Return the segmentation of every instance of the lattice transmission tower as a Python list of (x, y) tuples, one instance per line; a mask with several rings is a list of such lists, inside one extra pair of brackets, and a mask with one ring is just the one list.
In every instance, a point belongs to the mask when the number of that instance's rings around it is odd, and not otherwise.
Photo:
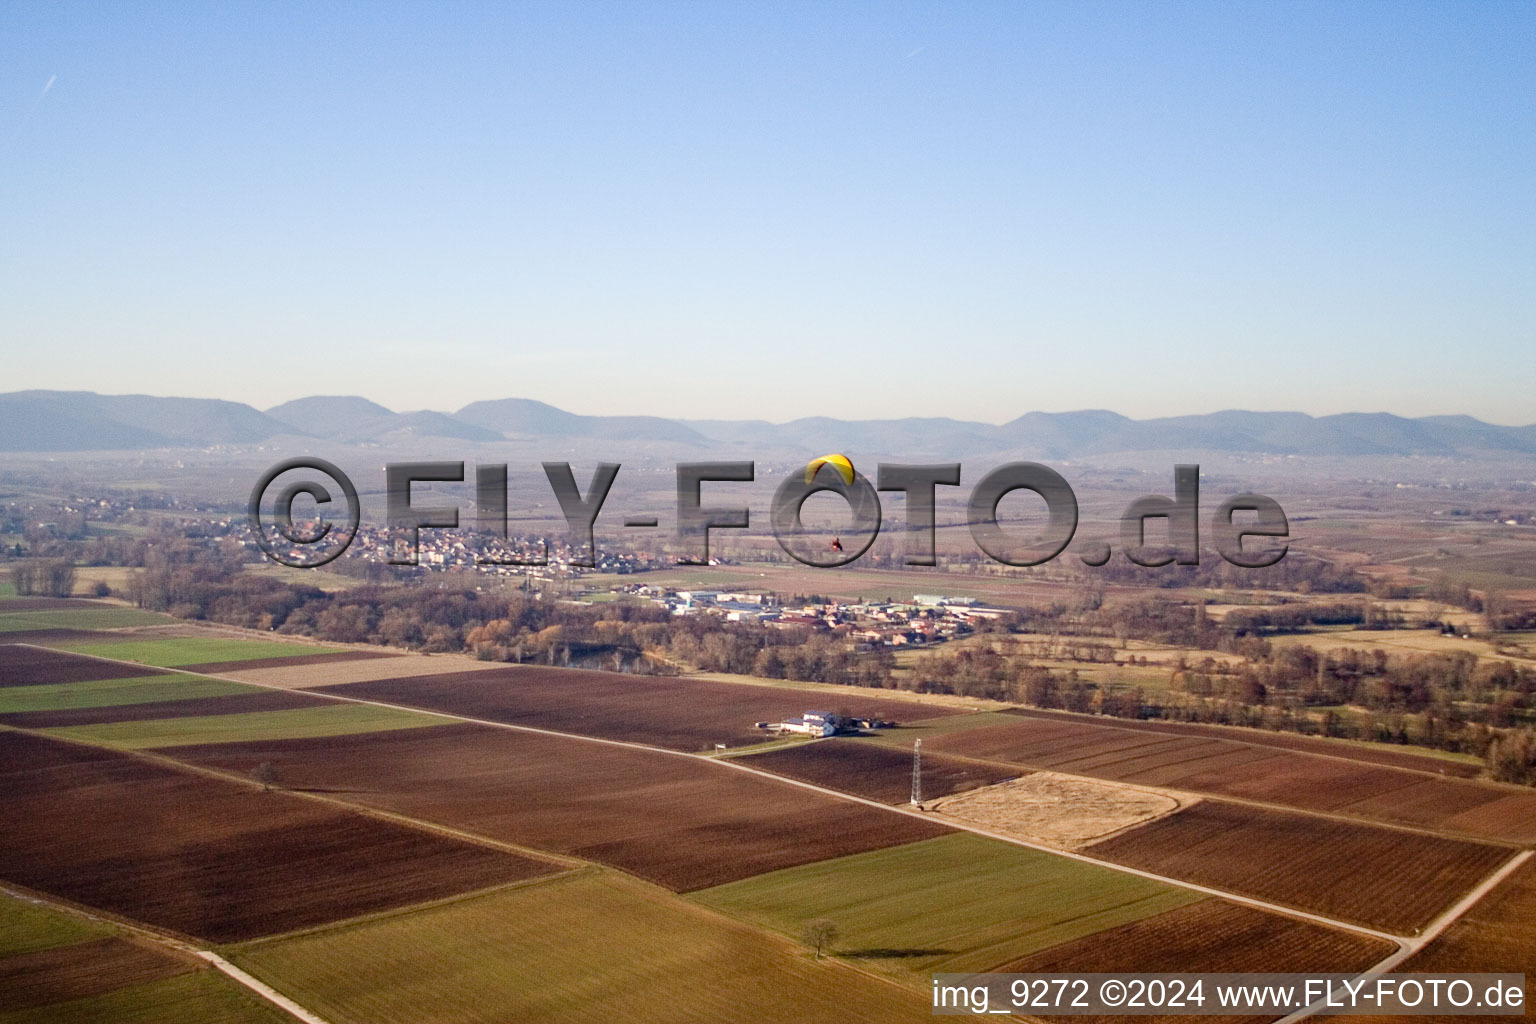
[(921, 740), (919, 737), (914, 744), (911, 790), (911, 804), (921, 808), (922, 797), (921, 788)]

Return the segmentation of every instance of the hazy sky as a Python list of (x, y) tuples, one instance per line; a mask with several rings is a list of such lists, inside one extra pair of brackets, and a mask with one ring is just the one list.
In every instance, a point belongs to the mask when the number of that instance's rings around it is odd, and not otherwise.
[(1002, 422), (1025, 411), (1104, 407), (1143, 417), (1231, 408), (1474, 414), (1498, 423), (1536, 422), (1536, 3), (963, 3), (81, 4), (10, 1), (0, 18), (0, 386), (217, 396), (266, 406), (312, 393), (362, 394), (397, 409), (456, 408), (480, 398), (533, 397), (576, 411), (726, 417), (945, 415)]

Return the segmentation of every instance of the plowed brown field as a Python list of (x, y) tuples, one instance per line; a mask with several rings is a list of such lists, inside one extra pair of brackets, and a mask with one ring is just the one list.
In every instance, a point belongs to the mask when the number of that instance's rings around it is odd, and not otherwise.
[(0, 878), (177, 931), (215, 941), (233, 941), (309, 926), (537, 875), (553, 869), (546, 863), (325, 806), (278, 792), (269, 792), (139, 760), (131, 756), (13, 732), (0, 734), (0, 860)]
[(271, 691), (142, 703), (0, 714), (0, 722), (21, 728), (42, 729), (127, 721), (150, 721), (171, 718), (286, 710), (324, 705), (320, 699), (307, 697), (297, 692)]
[(1207, 801), (1087, 848), (1089, 855), (1348, 921), (1405, 934), (1428, 923), (1512, 855), (1508, 848), (1218, 801)]
[[(908, 751), (847, 739), (827, 739), (743, 757), (740, 763), (836, 790), (892, 804), (908, 803), (911, 793), (912, 756)], [(1009, 767), (925, 754), (922, 763), (922, 794), (925, 801), (992, 784), (1027, 773)]]
[[(1337, 930), (1224, 901), (1212, 899), (1146, 918), (1040, 952), (995, 970), (1022, 973), (1134, 972), (1153, 973), (1208, 972), (1352, 972), (1372, 965), (1390, 953), (1394, 947), (1386, 941)], [(1040, 1019), (1063, 1022), (1150, 1021), (1187, 1021), (1191, 1018), (1174, 1016), (1104, 1017), (1045, 1017)], [(1268, 1020), (1272, 1017), (1202, 1017), (1225, 1022)]]
[(801, 693), (790, 689), (687, 678), (660, 677), (529, 666), (510, 666), (487, 671), (379, 680), (318, 688), (324, 691), (495, 721), (649, 744), (689, 752), (711, 749), (717, 742), (735, 746), (762, 741), (765, 733), (753, 727), (756, 721), (779, 721), (811, 709), (904, 721), (945, 717), (959, 711), (850, 688), (849, 694)]
[(1016, 723), (981, 727), (932, 737), (933, 750), (1127, 782), (1268, 802), (1308, 810), (1334, 811), (1380, 821), (1454, 831), (1473, 837), (1524, 843), (1536, 842), (1536, 793), (1490, 784), (1243, 743), (1122, 728), (1117, 725), (1055, 719), (1025, 718)]
[(261, 762), (273, 763), (283, 786), (345, 793), (346, 799), (527, 846), (566, 853), (619, 867), (678, 891), (689, 891), (792, 865), (933, 837), (949, 830), (929, 822), (838, 800), (701, 759), (467, 724), (306, 740), (282, 740), (160, 749), (159, 753), (194, 763), (246, 773)]
[[(116, 663), (69, 653), (5, 643), (0, 645), (0, 686), (8, 687), (136, 677), (163, 674), (161, 670), (141, 665)], [(98, 638), (101, 634), (83, 634), (89, 638)], [(10, 638), (15, 634), (2, 634), (0, 639)]]

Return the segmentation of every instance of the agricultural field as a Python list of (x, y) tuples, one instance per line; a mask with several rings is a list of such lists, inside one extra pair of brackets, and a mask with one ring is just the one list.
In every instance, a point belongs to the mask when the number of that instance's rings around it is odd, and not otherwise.
[[(275, 659), (252, 659), (238, 665), (226, 663), (217, 669), (219, 675), (265, 686), (297, 690), (318, 688), (329, 685), (444, 674), (460, 675), (478, 671), (495, 671), (505, 666), (492, 662), (483, 662), (460, 655), (431, 655), (407, 653), (372, 659), (361, 659), (336, 655), (318, 658), (298, 657)], [(198, 671), (213, 671), (204, 665)]]
[(245, 774), (268, 762), (285, 788), (345, 793), (347, 800), (523, 846), (570, 855), (617, 867), (677, 891), (689, 891), (792, 865), (929, 838), (947, 831), (943, 826), (822, 795), (732, 768), (725, 762), (471, 724), (450, 724), (439, 727), (330, 737), (163, 748), (158, 753), (192, 764)]
[(107, 604), (100, 601), (75, 598), (60, 598), (29, 596), (17, 598), (12, 591), (8, 596), (3, 596), (4, 604), (0, 606), (0, 614), (8, 615), (27, 612), (46, 612), (51, 611), (111, 608), (124, 606)]
[(1086, 848), (1089, 855), (1383, 930), (1407, 935), (1423, 927), (1512, 855), (1508, 848), (1290, 812), (1209, 800)]
[[(1406, 750), (1385, 744), (1211, 724), (1195, 724), (1156, 720), (1117, 719), (1112, 723), (1115, 728), (1207, 739), (1223, 739), (1243, 744), (1331, 756), (1368, 763), (1470, 778), (1480, 775), (1484, 762), (1474, 757), (1420, 748)], [(1084, 717), (1061, 712), (1028, 708), (1006, 708), (1000, 713), (1018, 717), (1046, 721), (1085, 721)]]
[[(527, 878), (553, 869), (543, 862), (388, 822), (289, 795), (143, 761), (132, 756), (11, 731), (0, 731), (0, 816), (9, 823), (0, 833), (0, 878), (187, 935), (223, 942), (280, 932)], [(82, 824), (89, 823), (89, 842), (82, 842)]]
[(966, 833), (776, 871), (699, 892), (692, 897), (705, 905), (785, 935), (795, 935), (805, 920), (825, 916), (840, 927), (836, 953), (925, 987), (930, 971), (963, 972), (994, 969), (1031, 953), (1204, 899), (1200, 894), (1082, 862)]
[[(851, 738), (835, 738), (797, 744), (741, 758), (744, 765), (866, 798), (893, 804), (908, 803), (911, 793), (912, 754), (908, 751)], [(924, 799), (932, 799), (995, 783), (1020, 775), (1019, 770), (1010, 767), (964, 760), (939, 754), (923, 755), (922, 784)]]
[(230, 953), (230, 959), (336, 1024), (377, 1024), (382, 1021), (410, 1021), (414, 1024), (499, 1024), (508, 1020), (574, 1024), (599, 1020), (652, 1020), (798, 1024), (833, 1020), (879, 1024), (932, 1019), (925, 997), (854, 972), (834, 958), (812, 959), (803, 949), (612, 872), (588, 870), (425, 909), (250, 945)]
[(301, 709), (321, 706), (319, 699), (222, 680), (124, 665), (73, 654), (14, 646), (0, 646), (0, 677), (6, 680), (59, 679), (70, 681), (0, 686), (0, 724), (39, 729)]
[(87, 605), (83, 607), (58, 608), (56, 601), (48, 609), (20, 610), (15, 606), (27, 603), (17, 599), (0, 606), (0, 635), (11, 632), (54, 629), (106, 630), (133, 627), (168, 624), (176, 621), (169, 616), (132, 608), (98, 604), (89, 602), (64, 602), (71, 605)]
[(301, 649), (294, 653), (270, 657), (257, 657), (215, 662), (197, 663), (181, 666), (185, 670), (214, 674), (220, 674), (233, 671), (250, 671), (265, 668), (322, 665), (332, 665), (345, 662), (369, 661), (401, 657), (393, 652), (345, 649), (328, 653), (306, 653)]
[(292, 1024), (292, 1017), (207, 967), (148, 984), (134, 985), (92, 996), (36, 1006), (10, 1013), (0, 1013), (0, 1024), (54, 1024), (62, 1020), (75, 1024)]
[(1512, 842), (1536, 842), (1536, 792), (1509, 787), (1237, 742), (1223, 738), (1205, 739), (1082, 721), (998, 715), (1013, 721), (933, 737), (931, 747), (939, 752), (1133, 783), (1259, 801), (1306, 810), (1336, 812), (1373, 820), (1456, 832), (1470, 837)]
[(30, 900), (0, 892), (0, 957), (8, 957), (77, 943), (114, 934), (113, 930), (103, 923), (55, 911)]
[(125, 639), (104, 633), (85, 643), (62, 644), (62, 649), (104, 658), (169, 668), (175, 668), (259, 659), (345, 653), (345, 649), (276, 641), (243, 639), (218, 636), (179, 636)]
[(135, 568), (123, 566), (77, 566), (73, 594), (79, 597), (92, 597), (95, 586), (100, 583), (104, 583), (116, 593), (120, 594), (128, 590), (134, 576), (139, 570)]
[(1063, 850), (1074, 850), (1177, 811), (1191, 799), (1173, 792), (1041, 771), (990, 786), (945, 797), (924, 806), (942, 819), (973, 824), (994, 833)]
[[(265, 690), (254, 687), (220, 696), (197, 697), (114, 704), (92, 704), (25, 711), (0, 712), (0, 723), (23, 729), (48, 729), (109, 723), (253, 713), (315, 707), (315, 700), (299, 693)], [(0, 689), (0, 706), (5, 706), (8, 695), (42, 687)], [(197, 680), (188, 676), (155, 677), (170, 680)], [(102, 684), (88, 683), (71, 685), (95, 687)]]
[(120, 932), (111, 926), (47, 908), (15, 896), (0, 893), (0, 1022), (135, 1022), (150, 1024), (281, 1024), (292, 1019), (195, 958)]
[(48, 734), (63, 739), (129, 749), (252, 741), (332, 737), (372, 732), (439, 727), (448, 723), (441, 718), (391, 708), (313, 700), (307, 706), (276, 710), (240, 712), (143, 720), (118, 720), (48, 729)]
[(717, 743), (739, 746), (762, 741), (766, 733), (754, 727), (757, 721), (776, 722), (812, 709), (905, 721), (943, 718), (957, 713), (954, 709), (907, 701), (875, 691), (854, 690), (844, 695), (807, 695), (770, 687), (740, 685), (693, 678), (662, 677), (527, 666), (505, 666), (486, 671), (369, 681), (319, 689), (343, 695), (395, 703), (482, 719), (652, 745), (688, 752), (712, 749)]
[(114, 635), (91, 630), (56, 628), (35, 629), (29, 628), (12, 630), (0, 633), (0, 644), (25, 644), (54, 647), (72, 644), (95, 642), (106, 636)]
[(1464, 639), (1459, 635), (1443, 634), (1437, 629), (1363, 630), (1359, 629), (1319, 628), (1302, 633), (1278, 635), (1269, 639), (1278, 646), (1304, 645), (1324, 652), (1345, 649), (1369, 650), (1379, 648), (1395, 653), (1470, 653), (1482, 658), (1497, 658), (1503, 656), (1490, 641), (1476, 637)]
[[(1392, 952), (1394, 947), (1384, 940), (1360, 935), (1212, 898), (1140, 919), (1031, 954), (994, 968), (999, 971), (1023, 973), (1130, 972), (1161, 973), (1188, 972), (1353, 972), (1367, 968)], [(1125, 1017), (1043, 1017), (1060, 1022), (1119, 1021)], [(1189, 1021), (1189, 1017), (1148, 1015), (1134, 1018), (1138, 1021)]]
[[(992, 711), (868, 690), (818, 691), (706, 679), (635, 676), (211, 636), (96, 634), (66, 651), (0, 645), (0, 816), (23, 824), (0, 834), (0, 878), (228, 948), (230, 958), (334, 1023), (614, 1018), (758, 1020), (771, 999), (774, 1020), (926, 1018), (928, 972), (983, 970), (1353, 970), (1386, 956), (1388, 943), (1224, 901), (1170, 884), (952, 829), (942, 818), (898, 815), (760, 777), (733, 764), (891, 804), (909, 801), (913, 740), (923, 738), (924, 797), (929, 806), (1014, 779), (1093, 778), (1217, 795), (1085, 847), (1090, 856), (1404, 935), (1422, 926), (1511, 855), (1510, 848), (1220, 800), (1222, 794), (1382, 821), (1409, 821), (1462, 835), (1536, 839), (1536, 793), (1451, 777), (1460, 766), (1387, 749), (1377, 757), (1317, 756), (1327, 741), (1160, 723), (1112, 722), (1026, 710)], [(22, 938), (7, 975), (7, 920), (0, 916), (0, 1020), (269, 1022), (283, 1015), (198, 961), (161, 977), (141, 946), (95, 924)], [(903, 726), (872, 735), (767, 747), (754, 725), (813, 708), (895, 719)], [(665, 747), (669, 752), (455, 722), (405, 707)], [(813, 959), (800, 940), (806, 921), (822, 916), (839, 928), (828, 958)], [(686, 757), (723, 741), (736, 748), (722, 760)], [(401, 709), (328, 700), (322, 694), (401, 704)], [(565, 856), (595, 863), (573, 870), (553, 862)], [(785, 985), (812, 995), (785, 1001)]]
[[(1398, 968), (1401, 973), (1428, 972), (1466, 972), (1523, 973), (1526, 977), (1526, 1006), (1536, 988), (1536, 860), (1528, 860), (1442, 934)], [(1413, 1018), (1419, 1021), (1450, 1022), (1466, 1018), (1425, 1016)], [(1345, 1019), (1357, 1022), (1372, 1019), (1350, 1017)], [(1489, 1020), (1514, 1019), (1509, 1017), (1483, 1018)]]
[(63, 946), (0, 958), (0, 1013), (27, 1009), (100, 995), (110, 990), (149, 983), (189, 972), (194, 967), (187, 958), (171, 956), (146, 944), (109, 936)]
[(88, 682), (112, 679), (137, 679), (171, 675), (137, 665), (121, 664), (50, 649), (0, 642), (0, 687), (27, 687), (43, 685)]
[(263, 692), (257, 688), (224, 681), (177, 674), (155, 675), (0, 688), (0, 715), (28, 712), (120, 706)]

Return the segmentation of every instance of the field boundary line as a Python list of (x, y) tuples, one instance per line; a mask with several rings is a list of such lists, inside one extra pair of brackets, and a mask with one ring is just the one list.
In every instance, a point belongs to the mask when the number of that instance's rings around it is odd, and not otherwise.
[(215, 952), (207, 950), (201, 950), (196, 954), (228, 977), (307, 1024), (330, 1024), (327, 1020), (315, 1014), (270, 986), (231, 963)]
[(368, 926), (393, 919), (431, 911), (461, 903), (490, 898), (508, 891), (550, 884), (604, 871), (620, 871), (595, 863), (587, 863), (580, 867), (522, 879), (439, 898), (303, 927), (286, 932), (274, 933), (220, 946), (224, 950), (240, 955), (267, 945)]
[[(1533, 856), (1533, 850), (1521, 850), (1484, 879), (1460, 900), (1434, 920), (1421, 933), (1402, 945), (1400, 949), (1350, 980), (1364, 979), (1368, 981), (1391, 972), (1431, 943), (1495, 888)], [(1316, 1002), (1277, 1020), (1272, 1024), (1293, 1024), (1311, 1017), (1320, 1009), (1326, 1008), (1328, 996)]]
[(0, 884), (0, 893), (59, 912), (68, 916), (99, 922), (118, 928), (184, 955), (188, 955), (207, 962), (242, 986), (306, 1024), (331, 1024), (326, 1020), (225, 960), (214, 952), (113, 915), (94, 912), (24, 887), (13, 888), (15, 883)]
[[(938, 822), (931, 816), (919, 811), (887, 804), (746, 766), (733, 759), (718, 758), (610, 738), (586, 736), (537, 727), (500, 722), (333, 693), (314, 693), (319, 698), (403, 710), (510, 731), (528, 733), (676, 757), (746, 773), (783, 785), (792, 786), (847, 802), (857, 803), (961, 831), (966, 831), (1040, 852), (1096, 865), (1105, 869), (1131, 875), (1333, 928), (1388, 941), (1403, 946), (1407, 940), (1391, 933), (1195, 883), (1087, 856), (1078, 852), (1061, 850), (971, 825), (950, 821)], [(167, 671), (210, 678), (228, 678), (171, 668)], [(93, 655), (99, 660), (120, 664), (138, 664)], [(270, 689), (286, 689), (269, 684), (251, 683)]]

